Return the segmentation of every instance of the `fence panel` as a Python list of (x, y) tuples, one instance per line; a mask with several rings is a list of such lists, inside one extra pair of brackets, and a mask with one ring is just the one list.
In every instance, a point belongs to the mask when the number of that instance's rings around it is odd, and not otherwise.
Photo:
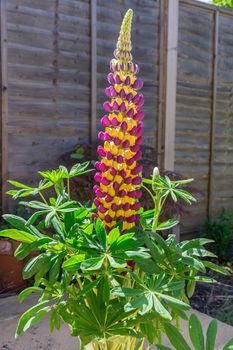
[(213, 46), (213, 12), (203, 10), (199, 6), (195, 7), (190, 6), (184, 2), (180, 3), (179, 16), (178, 55), (177, 88), (176, 125), (175, 156), (175, 170), (183, 175), (195, 178), (194, 186), (198, 188), (202, 192), (202, 196), (198, 196), (198, 204), (192, 208), (192, 215), (188, 215), (183, 222), (183, 231), (192, 231), (206, 219), (208, 202), (209, 170), (210, 144), (210, 138), (212, 107)]

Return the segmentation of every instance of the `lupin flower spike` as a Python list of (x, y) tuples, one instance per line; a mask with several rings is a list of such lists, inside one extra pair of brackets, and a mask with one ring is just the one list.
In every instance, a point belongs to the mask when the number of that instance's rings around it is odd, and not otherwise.
[(142, 180), (141, 176), (142, 168), (137, 162), (141, 157), (140, 146), (142, 142), (143, 128), (142, 119), (144, 118), (144, 114), (140, 109), (144, 102), (143, 95), (138, 92), (143, 86), (143, 82), (135, 76), (139, 71), (138, 65), (132, 63), (131, 46), (131, 27), (133, 12), (130, 8), (125, 15), (122, 24), (118, 40), (116, 49), (114, 53), (115, 58), (110, 62), (111, 73), (108, 74), (108, 81), (110, 85), (105, 91), (110, 100), (105, 102), (103, 106), (107, 113), (101, 120), (102, 125), (106, 130), (99, 132), (99, 139), (104, 142), (104, 145), (98, 147), (98, 153), (101, 158), (101, 161), (96, 162), (97, 173), (95, 175), (95, 180), (99, 184), (94, 186), (96, 197), (93, 202), (97, 207), (97, 216), (103, 220), (107, 231), (110, 231), (113, 226), (118, 222), (123, 221), (123, 230), (127, 230), (135, 226), (138, 222), (140, 218), (138, 212), (140, 208), (139, 198), (141, 197), (141, 192), (139, 186)]

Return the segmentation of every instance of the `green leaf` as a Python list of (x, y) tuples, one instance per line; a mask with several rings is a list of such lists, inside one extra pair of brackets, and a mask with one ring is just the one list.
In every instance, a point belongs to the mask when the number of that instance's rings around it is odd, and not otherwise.
[(103, 257), (100, 257), (96, 258), (91, 258), (86, 260), (81, 263), (81, 269), (84, 270), (92, 271), (95, 270), (99, 270), (102, 266), (105, 258)]
[(202, 326), (200, 321), (195, 314), (192, 314), (189, 319), (189, 335), (193, 345), (196, 350), (205, 350), (204, 339), (203, 331), (202, 330)]
[(43, 293), (44, 290), (42, 288), (33, 286), (34, 287), (29, 287), (25, 289), (18, 295), (18, 299), (21, 304), (25, 299), (27, 297), (33, 293)]
[[(50, 311), (50, 307), (47, 306), (45, 310), (46, 311), (42, 311), (42, 313), (38, 313), (39, 310), (44, 310), (41, 308), (48, 303), (47, 299), (46, 301), (41, 302), (38, 304), (29, 309), (20, 317), (16, 331), (16, 332), (15, 336), (17, 337), (18, 336), (23, 332), (29, 328), (32, 324), (35, 324), (36, 321), (38, 321)], [(34, 323), (33, 323), (33, 319), (30, 323), (30, 319), (36, 314), (39, 314), (38, 319), (34, 319)]]
[(37, 219), (39, 217), (47, 213), (48, 212), (48, 208), (47, 210), (41, 210), (34, 213), (28, 220), (26, 224), (28, 226), (32, 225)]
[(188, 280), (200, 282), (207, 283), (215, 283), (218, 282), (214, 279), (210, 277), (206, 276), (186, 276), (185, 279)]
[(156, 230), (158, 231), (167, 230), (175, 226), (179, 223), (179, 221), (175, 219), (170, 219), (166, 221), (161, 223), (158, 223), (157, 229)]
[(11, 238), (12, 239), (18, 241), (30, 243), (36, 241), (37, 239), (37, 237), (36, 237), (31, 234), (27, 232), (22, 231), (15, 229), (5, 229), (7, 230), (0, 231), (0, 236), (3, 237)]
[(153, 303), (155, 311), (159, 313), (160, 316), (166, 319), (171, 320), (172, 318), (170, 314), (166, 309), (155, 295), (153, 295)]
[(190, 183), (194, 181), (194, 179), (192, 178), (189, 179), (181, 180), (172, 181), (172, 182), (175, 186), (180, 185), (182, 185)]
[(209, 261), (203, 261), (203, 264), (207, 267), (214, 271), (215, 271), (224, 275), (230, 275), (230, 272), (225, 269), (225, 268), (215, 264)]
[(85, 162), (83, 163), (78, 163), (74, 165), (71, 169), (69, 173), (70, 177), (74, 177), (77, 176), (93, 171), (93, 169), (85, 169), (89, 166), (89, 162)]
[(6, 214), (2, 216), (4, 220), (8, 222), (11, 225), (17, 229), (21, 231), (25, 231), (30, 233), (30, 231), (27, 227), (26, 224), (26, 220), (18, 216), (11, 214)]
[(38, 240), (31, 243), (21, 243), (16, 249), (14, 253), (14, 256), (21, 260), (26, 258), (32, 251), (38, 249), (36, 248), (40, 248), (46, 244), (52, 241), (53, 240), (49, 237), (45, 237), (43, 238), (39, 238)]
[(151, 259), (139, 259), (135, 262), (137, 262), (137, 264), (140, 268), (140, 269), (148, 274), (157, 274), (162, 272), (161, 268), (159, 267), (157, 263), (156, 263)]
[(74, 256), (73, 256), (65, 261), (62, 266), (65, 270), (72, 271), (77, 270), (79, 269), (81, 264), (85, 259), (85, 254), (79, 254)]
[(164, 326), (165, 332), (169, 340), (176, 350), (191, 350), (191, 349), (187, 343), (184, 338), (181, 334), (177, 329), (176, 327), (171, 324), (165, 323), (164, 322)]
[(215, 345), (217, 333), (217, 329), (218, 327), (217, 322), (216, 320), (212, 320), (209, 325), (207, 330), (206, 343), (206, 350), (215, 350)]
[(60, 272), (62, 260), (64, 258), (61, 256), (56, 257), (53, 261), (53, 263), (51, 269), (49, 271), (49, 280), (51, 284), (52, 284), (56, 282)]
[(105, 249), (106, 249), (106, 247), (107, 239), (105, 230), (103, 221), (98, 218), (96, 221), (95, 226), (96, 230), (96, 234), (102, 247)]
[(156, 296), (157, 295), (168, 302), (169, 303), (176, 306), (176, 307), (181, 309), (184, 310), (189, 310), (191, 308), (190, 305), (187, 304), (180, 300), (175, 298), (168, 295), (163, 294), (156, 292)]
[(121, 268), (126, 268), (127, 266), (127, 265), (123, 259), (115, 258), (114, 258), (110, 256), (108, 256), (108, 260), (111, 267), (118, 269)]
[(47, 270), (45, 273), (47, 272), (50, 267), (51, 261), (51, 254), (49, 253), (43, 253), (39, 255), (35, 257), (34, 257), (28, 261), (28, 262), (25, 266), (23, 272), (23, 278), (26, 279), (30, 278), (37, 273), (42, 271)]
[(170, 282), (162, 286), (163, 291), (167, 291), (169, 292), (173, 291), (182, 290), (184, 288), (185, 282), (183, 281), (173, 281), (175, 282)]
[(61, 324), (61, 318), (56, 309), (54, 309), (51, 314), (50, 319), (50, 329), (51, 333), (53, 332), (54, 328), (58, 330), (60, 330)]
[(19, 182), (11, 180), (8, 180), (9, 183), (14, 186), (18, 188), (29, 189), (30, 189), (32, 188), (28, 186)]
[(110, 246), (117, 241), (120, 237), (120, 231), (118, 227), (114, 228), (109, 232), (109, 234), (107, 236), (107, 242), (109, 246)]
[(129, 312), (136, 309), (141, 309), (144, 311), (140, 314), (144, 314), (146, 312), (151, 310), (153, 306), (153, 301), (151, 297), (150, 300), (144, 295), (143, 295), (134, 299), (126, 304), (125, 303), (124, 310), (127, 312)]
[(210, 239), (202, 238), (196, 238), (198, 239), (193, 239), (188, 241), (184, 241), (179, 244), (181, 248), (182, 252), (183, 251), (194, 248), (202, 248), (202, 246), (209, 243), (213, 243), (214, 241)]
[(183, 263), (189, 266), (190, 267), (192, 267), (199, 271), (204, 272), (205, 272), (205, 267), (202, 262), (192, 257), (182, 256), (178, 261)]
[(47, 205), (42, 202), (38, 201), (31, 201), (29, 202), (21, 201), (20, 204), (26, 206), (31, 207), (29, 208), (37, 209), (46, 210), (51, 209), (51, 207)]
[(113, 288), (112, 291), (113, 294), (118, 296), (121, 297), (125, 297), (125, 298), (129, 297), (133, 297), (137, 296), (142, 295), (143, 291), (139, 289), (124, 288), (116, 287), (117, 288)]

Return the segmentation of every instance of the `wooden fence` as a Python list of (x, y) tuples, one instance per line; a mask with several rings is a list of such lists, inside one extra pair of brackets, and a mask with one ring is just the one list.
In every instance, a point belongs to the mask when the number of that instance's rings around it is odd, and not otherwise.
[(220, 9), (197, 1), (184, 0), (49, 0), (45, 1), (31, 0), (0, 0), (1, 40), (0, 72), (1, 82), (1, 148), (2, 170), (1, 174), (3, 207), (7, 206), (7, 200), (5, 195), (7, 178), (31, 182), (38, 170), (55, 167), (61, 155), (71, 150), (79, 142), (95, 142), (100, 119), (103, 113), (102, 106), (104, 99), (103, 89), (106, 85), (106, 75), (109, 69), (108, 64), (114, 49), (122, 16), (129, 6), (135, 11), (133, 29), (133, 52), (135, 60), (141, 67), (141, 76), (145, 83), (145, 143), (155, 147), (154, 161), (162, 167), (193, 177), (203, 193), (191, 216), (186, 218), (183, 222), (185, 232), (194, 231), (208, 216), (215, 215), (221, 206), (233, 208), (233, 182), (232, 178), (233, 160), (233, 59), (233, 47), (231, 38), (233, 26), (233, 11)]

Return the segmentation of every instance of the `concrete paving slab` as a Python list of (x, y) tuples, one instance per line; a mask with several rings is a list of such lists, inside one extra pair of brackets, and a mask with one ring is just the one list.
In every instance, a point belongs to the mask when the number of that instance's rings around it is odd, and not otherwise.
[[(49, 325), (47, 317), (38, 324), (15, 340), (14, 335), (18, 320), (21, 314), (30, 307), (35, 304), (36, 296), (34, 295), (27, 299), (23, 304), (19, 304), (16, 296), (12, 296), (0, 299), (0, 350), (79, 350), (79, 344), (77, 339), (69, 335), (69, 328), (65, 325), (63, 325), (61, 331), (56, 331), (51, 335), (49, 331)], [(223, 323), (219, 322), (217, 345), (216, 349), (221, 349), (224, 344), (233, 337), (233, 327), (227, 325)], [(196, 311), (191, 311), (196, 313), (201, 320), (204, 328), (206, 330), (211, 319), (209, 316)], [(183, 322), (181, 324), (185, 338), (188, 332), (187, 327), (187, 323)]]

